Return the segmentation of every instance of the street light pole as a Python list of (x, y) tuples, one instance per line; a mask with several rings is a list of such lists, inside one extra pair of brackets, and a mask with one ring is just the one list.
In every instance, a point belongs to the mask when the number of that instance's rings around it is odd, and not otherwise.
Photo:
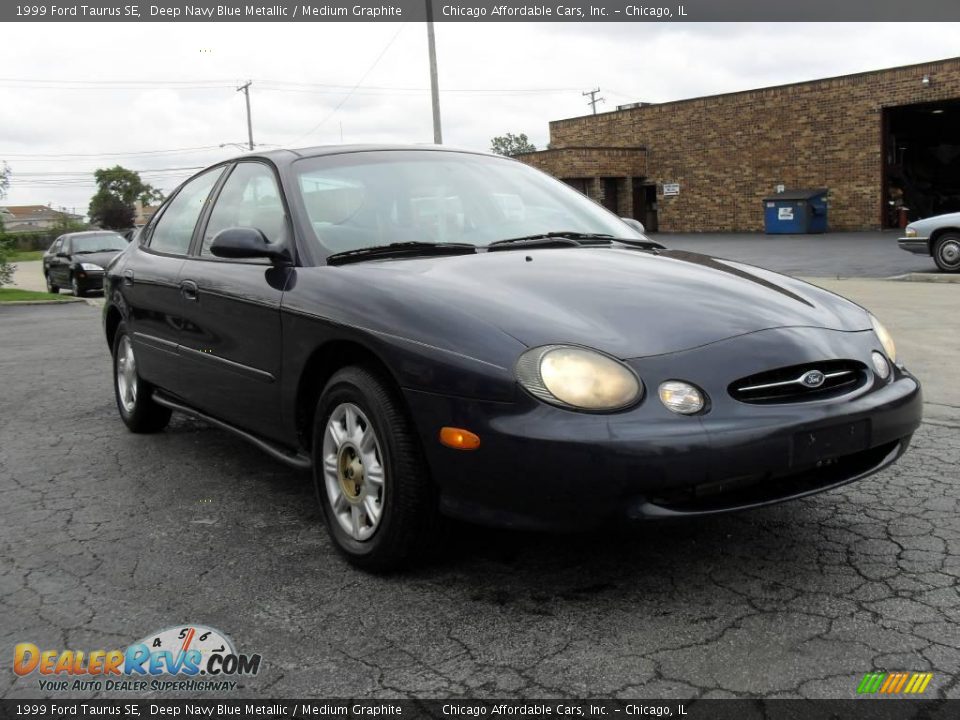
[(425, 0), (426, 4), (427, 29), (431, 87), (434, 144), (442, 144), (442, 135), (439, 98), (438, 77), (435, 40), (432, 4), (432, 0)]
[(252, 81), (248, 80), (246, 83), (237, 88), (238, 92), (242, 91), (245, 95), (246, 108), (248, 131), (248, 136), (249, 150), (254, 151), (254, 144), (252, 130), (252, 124), (250, 103), (249, 90)]

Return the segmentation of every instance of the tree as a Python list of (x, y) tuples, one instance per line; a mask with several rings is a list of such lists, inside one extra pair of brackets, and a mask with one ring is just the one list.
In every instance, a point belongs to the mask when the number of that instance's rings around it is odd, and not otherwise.
[(101, 189), (92, 198), (88, 212), (91, 223), (102, 228), (114, 230), (122, 230), (134, 226), (136, 212), (133, 204), (129, 204), (107, 190)]
[(495, 153), (507, 156), (513, 156), (518, 154), (532, 152), (536, 151), (536, 147), (530, 143), (526, 134), (515, 135), (511, 133), (505, 134), (507, 135), (494, 137), (491, 141), (491, 150)]
[(143, 182), (138, 173), (118, 165), (111, 168), (97, 170), (94, 174), (98, 189), (91, 200), (88, 212), (91, 223), (109, 229), (117, 230), (131, 227), (134, 223), (135, 211), (134, 202), (139, 201), (145, 205), (163, 200), (163, 196), (160, 191)]
[[(10, 264), (8, 259), (12, 249), (12, 243), (7, 237), (5, 231), (2, 216), (0, 216), (0, 286), (11, 283), (15, 267)], [(9, 186), (9, 176), (10, 172), (9, 167), (5, 162), (0, 162), (0, 201), (6, 197), (6, 191)]]

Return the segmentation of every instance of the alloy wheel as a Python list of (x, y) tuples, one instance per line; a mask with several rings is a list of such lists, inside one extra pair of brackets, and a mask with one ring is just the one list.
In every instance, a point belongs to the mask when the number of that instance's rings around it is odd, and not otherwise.
[(386, 478), (380, 446), (374, 427), (361, 409), (353, 403), (342, 403), (334, 408), (327, 421), (323, 436), (322, 453), (324, 487), (336, 521), (351, 538), (361, 542), (370, 539), (376, 531), (383, 517)]
[(121, 339), (118, 347), (116, 363), (116, 379), (120, 400), (126, 413), (131, 413), (135, 410), (138, 391), (138, 381), (135, 357), (129, 336), (125, 335)]

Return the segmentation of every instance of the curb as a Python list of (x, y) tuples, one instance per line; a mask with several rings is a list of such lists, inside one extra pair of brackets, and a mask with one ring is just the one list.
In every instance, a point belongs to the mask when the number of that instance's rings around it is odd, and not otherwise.
[(941, 283), (951, 284), (960, 283), (960, 273), (955, 274), (951, 273), (919, 273), (914, 272), (906, 274), (893, 276), (882, 279), (891, 281), (912, 282)]
[(9, 306), (51, 305), (85, 302), (82, 298), (65, 298), (61, 300), (35, 300), (13, 301), (0, 302), (0, 307)]

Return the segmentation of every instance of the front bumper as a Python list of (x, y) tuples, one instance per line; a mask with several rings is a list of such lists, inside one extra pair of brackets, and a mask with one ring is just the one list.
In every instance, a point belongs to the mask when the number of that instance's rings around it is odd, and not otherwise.
[(102, 290), (104, 279), (104, 271), (77, 270), (74, 275), (82, 291), (98, 290)]
[(898, 239), (898, 246), (902, 250), (916, 254), (926, 255), (930, 255), (929, 238), (913, 237), (904, 237)]
[[(736, 401), (725, 392), (729, 381), (788, 362), (770, 365), (770, 348), (810, 348), (811, 360), (822, 359), (832, 344), (846, 351), (832, 357), (866, 357), (878, 344), (872, 332), (846, 333), (809, 329), (767, 330), (691, 351), (631, 362), (646, 383), (647, 395), (638, 407), (623, 413), (589, 415), (547, 406), (519, 391), (516, 403), (485, 402), (408, 390), (404, 391), (420, 431), (433, 477), (440, 489), (442, 510), (450, 515), (490, 525), (543, 529), (576, 529), (623, 521), (711, 514), (761, 506), (826, 490), (862, 478), (894, 462), (905, 450), (922, 417), (922, 398), (918, 380), (899, 367), (889, 382), (871, 376), (869, 385), (832, 400), (757, 406)], [(694, 381), (711, 396), (711, 410), (702, 416), (684, 417), (668, 412), (655, 396), (658, 383), (670, 378)], [(481, 437), (481, 448), (470, 452), (448, 449), (437, 442), (439, 428), (446, 425), (467, 428)]]

